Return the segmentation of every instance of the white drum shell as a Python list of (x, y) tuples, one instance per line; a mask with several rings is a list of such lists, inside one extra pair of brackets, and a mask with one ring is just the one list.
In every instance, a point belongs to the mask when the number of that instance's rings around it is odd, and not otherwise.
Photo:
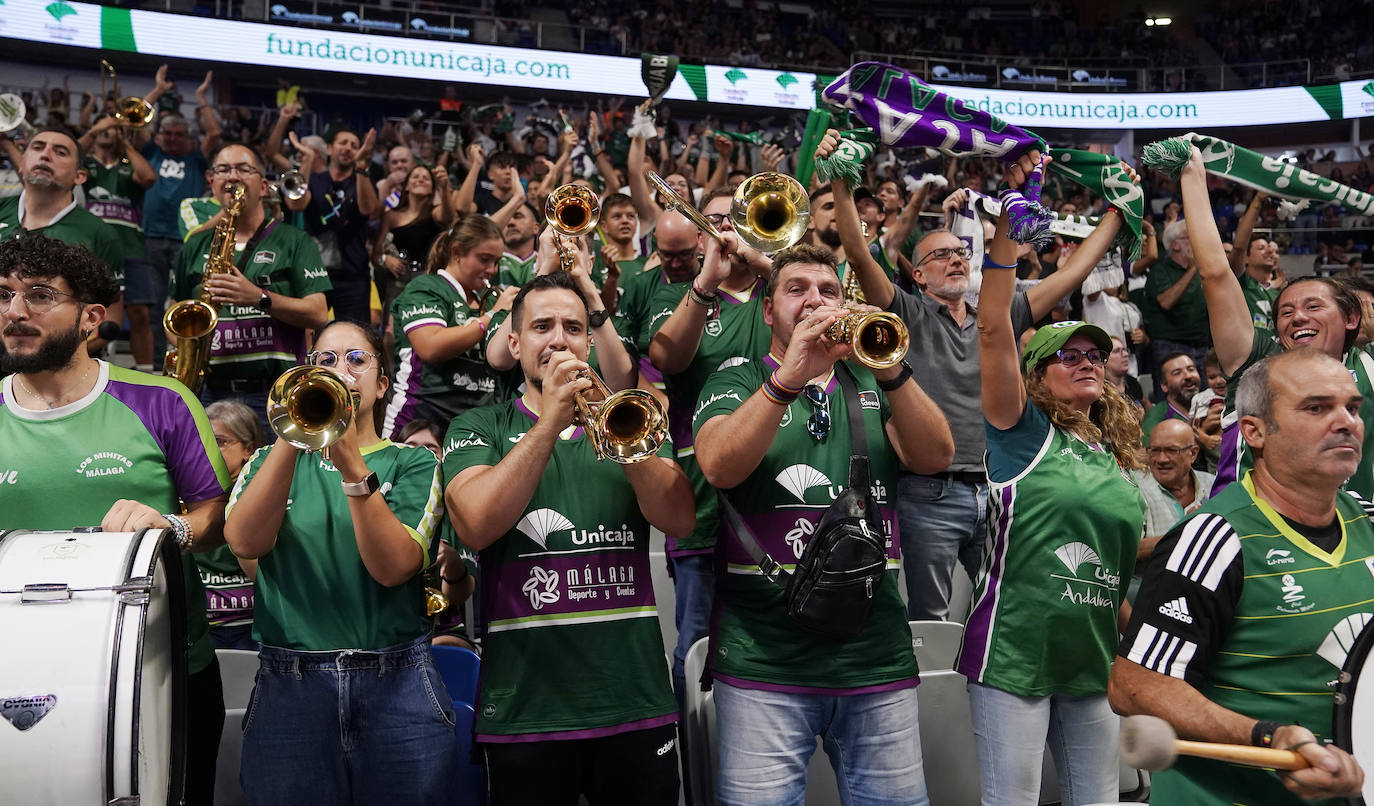
[[(19, 730), (8, 719), (0, 720), (0, 770), (5, 802), (28, 804), (104, 804), (114, 801), (145, 804), (166, 803), (172, 762), (173, 622), (161, 546), (166, 533), (158, 529), (131, 533), (10, 532), (0, 536), (0, 632), (7, 647), (0, 655), (0, 704), (11, 698), (51, 695), (57, 697), (51, 711), (26, 730)], [(23, 603), (25, 585), (64, 584), (72, 590), (69, 600)], [(117, 592), (107, 588), (132, 584), (133, 590)]]

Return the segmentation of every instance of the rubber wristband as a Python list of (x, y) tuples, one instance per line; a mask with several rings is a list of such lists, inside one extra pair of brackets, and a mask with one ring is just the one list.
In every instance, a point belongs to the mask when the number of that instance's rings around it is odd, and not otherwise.
[(1252, 729), (1251, 736), (1251, 745), (1258, 747), (1271, 747), (1274, 733), (1281, 727), (1281, 724), (1272, 720), (1258, 720)]
[(798, 398), (799, 393), (789, 393), (780, 389), (773, 383), (771, 379), (766, 379), (761, 387), (761, 391), (769, 401), (785, 407), (788, 406)]
[(982, 263), (982, 268), (986, 269), (990, 268), (994, 269), (1013, 270), (1017, 268), (1016, 264), (1009, 265), (1005, 265), (997, 263), (985, 256)]
[(877, 381), (878, 387), (885, 392), (892, 392), (896, 390), (906, 383), (913, 375), (913, 369), (909, 363), (904, 360), (901, 363), (902, 369), (899, 375), (894, 378), (885, 381), (881, 380)]
[(476, 321), (480, 328), (483, 334), (488, 333), (489, 324), (479, 317), (473, 321)]
[(718, 292), (712, 292), (708, 294), (698, 289), (694, 282), (689, 288), (689, 298), (697, 304), (707, 308), (713, 308), (718, 298)]

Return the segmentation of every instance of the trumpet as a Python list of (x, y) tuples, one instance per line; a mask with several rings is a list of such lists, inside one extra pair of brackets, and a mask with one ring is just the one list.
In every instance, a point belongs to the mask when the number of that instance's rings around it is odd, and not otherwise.
[(37, 129), (27, 121), (27, 110), (25, 104), (20, 96), (10, 93), (0, 94), (0, 134), (16, 133), (22, 139), (29, 139)]
[(351, 425), (360, 397), (332, 372), (322, 367), (303, 365), (288, 370), (276, 380), (269, 391), (266, 407), (268, 421), (275, 433), (290, 444), (305, 452), (318, 452), (331, 445), (343, 436)]
[(303, 174), (295, 170), (291, 170), (281, 175), (277, 182), (270, 184), (271, 189), (280, 194), (285, 200), (295, 201), (304, 197), (308, 191), (308, 180)]
[(762, 252), (778, 252), (798, 242), (806, 232), (810, 213), (809, 197), (804, 187), (793, 177), (778, 172), (764, 172), (751, 176), (739, 185), (732, 200), (729, 216), (733, 228), (743, 242)]
[(879, 311), (864, 311), (850, 309), (827, 328), (826, 334), (833, 342), (851, 344), (854, 360), (871, 369), (885, 369), (900, 363), (908, 350), (909, 342), (909, 331), (900, 318), (891, 313)]
[(647, 178), (663, 198), (665, 209), (675, 210), (685, 217), (701, 230), (719, 243), (724, 245), (724, 239), (720, 232), (694, 207), (680, 196), (666, 182), (663, 178), (653, 171), (647, 171)]
[(621, 464), (633, 464), (653, 456), (668, 436), (668, 423), (666, 415), (658, 401), (645, 390), (628, 389), (612, 393), (601, 378), (589, 368), (577, 374), (592, 380), (592, 388), (575, 395), (574, 424), (581, 426), (587, 433), (598, 461), (609, 460)]
[(486, 312), (505, 290), (507, 286), (500, 284), (494, 284), (489, 280), (482, 278), (483, 287), (478, 295), (478, 312)]
[[(156, 109), (144, 99), (137, 96), (123, 96), (116, 101), (113, 116), (129, 125), (138, 128), (150, 125), (156, 116)], [(106, 82), (107, 76), (113, 85), (115, 95), (120, 97), (120, 89), (115, 69), (111, 63), (103, 59), (100, 61), (101, 79), (101, 101), (106, 97)]]
[(589, 234), (599, 225), (600, 204), (594, 192), (582, 185), (566, 184), (555, 189), (546, 199), (545, 218), (556, 233), (555, 240), (563, 270), (571, 271), (573, 260), (572, 254), (563, 237), (574, 238)]

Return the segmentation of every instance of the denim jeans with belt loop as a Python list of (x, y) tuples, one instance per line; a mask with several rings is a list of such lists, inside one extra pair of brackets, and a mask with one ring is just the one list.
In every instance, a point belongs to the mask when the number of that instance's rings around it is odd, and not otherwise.
[(260, 666), (243, 724), (244, 740), (240, 779), (245, 793), (253, 804), (309, 803), (314, 804), (445, 804), (456, 770), (457, 742), (451, 701), (435, 665), (426, 636), (408, 644), (376, 651), (356, 650), (309, 652), (266, 646), (259, 652)]

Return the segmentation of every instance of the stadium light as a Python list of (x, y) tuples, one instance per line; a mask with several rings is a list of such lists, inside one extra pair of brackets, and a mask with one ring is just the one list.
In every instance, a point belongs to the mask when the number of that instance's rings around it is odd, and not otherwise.
[(1169, 17), (1157, 17), (1153, 18), (1146, 18), (1145, 23), (1146, 27), (1159, 26), (1166, 26), (1172, 24), (1172, 19)]

